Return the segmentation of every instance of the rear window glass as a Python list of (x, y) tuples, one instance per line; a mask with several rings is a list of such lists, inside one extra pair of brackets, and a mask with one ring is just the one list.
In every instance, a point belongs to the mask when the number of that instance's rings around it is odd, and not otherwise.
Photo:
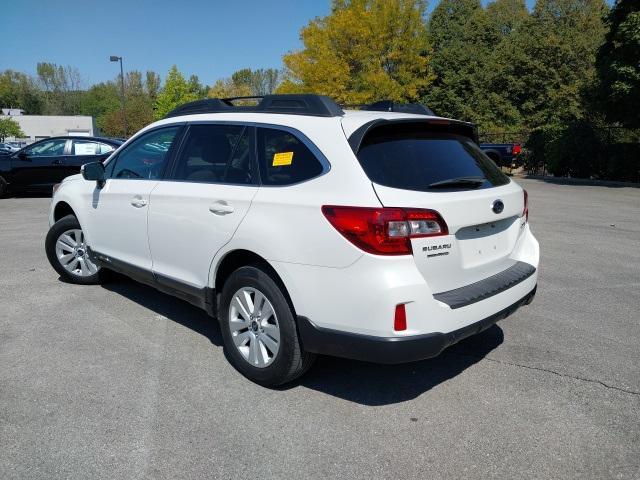
[(446, 189), (465, 190), (470, 189), (489, 188), (509, 183), (509, 178), (500, 171), (493, 161), (488, 158), (472, 140), (466, 137), (450, 134), (425, 131), (424, 126), (403, 124), (377, 127), (364, 138), (357, 156), (359, 161), (370, 180), (381, 185), (401, 189), (421, 191), (434, 191)]

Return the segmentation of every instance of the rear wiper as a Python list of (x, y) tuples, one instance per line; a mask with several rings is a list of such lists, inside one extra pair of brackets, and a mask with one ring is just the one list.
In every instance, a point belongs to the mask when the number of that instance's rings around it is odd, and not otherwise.
[(467, 176), (465, 177), (458, 177), (440, 181), (429, 184), (427, 188), (435, 188), (460, 187), (478, 187), (485, 182), (486, 178), (479, 176)]

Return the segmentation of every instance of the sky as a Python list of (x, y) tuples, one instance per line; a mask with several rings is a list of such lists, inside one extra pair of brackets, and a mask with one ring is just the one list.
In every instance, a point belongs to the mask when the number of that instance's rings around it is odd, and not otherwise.
[[(45, 61), (78, 68), (85, 88), (95, 83), (112, 79), (119, 73), (119, 64), (109, 62), (109, 55), (123, 56), (124, 70), (154, 70), (164, 77), (174, 63), (187, 76), (197, 74), (201, 82), (209, 85), (241, 68), (281, 68), (283, 53), (300, 48), (299, 32), (312, 18), (328, 15), (330, 8), (330, 0), (105, 0), (0, 0), (1, 33), (0, 44), (0, 70), (11, 69), (34, 75), (37, 63)], [(429, 1), (429, 12), (438, 4), (437, 0)], [(526, 0), (530, 9), (535, 0)]]

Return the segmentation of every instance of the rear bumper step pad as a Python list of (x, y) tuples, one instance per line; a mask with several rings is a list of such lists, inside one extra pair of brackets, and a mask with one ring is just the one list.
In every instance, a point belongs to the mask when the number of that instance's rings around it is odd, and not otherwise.
[(432, 295), (435, 299), (448, 305), (453, 309), (461, 308), (486, 299), (490, 297), (498, 294), (520, 283), (535, 273), (536, 268), (529, 264), (519, 261), (510, 268), (492, 276), (475, 283), (448, 291), (439, 293)]

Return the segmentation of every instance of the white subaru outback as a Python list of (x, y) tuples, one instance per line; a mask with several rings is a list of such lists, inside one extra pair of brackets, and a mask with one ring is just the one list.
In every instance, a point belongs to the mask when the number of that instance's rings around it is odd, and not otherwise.
[(485, 329), (531, 301), (536, 291), (539, 246), (529, 228), (527, 193), (480, 151), (473, 124), (433, 116), (425, 107), (381, 102), (356, 111), (344, 111), (328, 97), (313, 95), (267, 95), (254, 105), (237, 105), (236, 99), (209, 99), (186, 104), (136, 134), (104, 161), (85, 165), (81, 174), (66, 178), (54, 192), (45, 251), (53, 267), (65, 281), (81, 284), (99, 283), (104, 270), (114, 270), (201, 307), (218, 319), (229, 359), (244, 376), (266, 387), (286, 383), (306, 372), (317, 353), (389, 364), (432, 358), (449, 345)]

